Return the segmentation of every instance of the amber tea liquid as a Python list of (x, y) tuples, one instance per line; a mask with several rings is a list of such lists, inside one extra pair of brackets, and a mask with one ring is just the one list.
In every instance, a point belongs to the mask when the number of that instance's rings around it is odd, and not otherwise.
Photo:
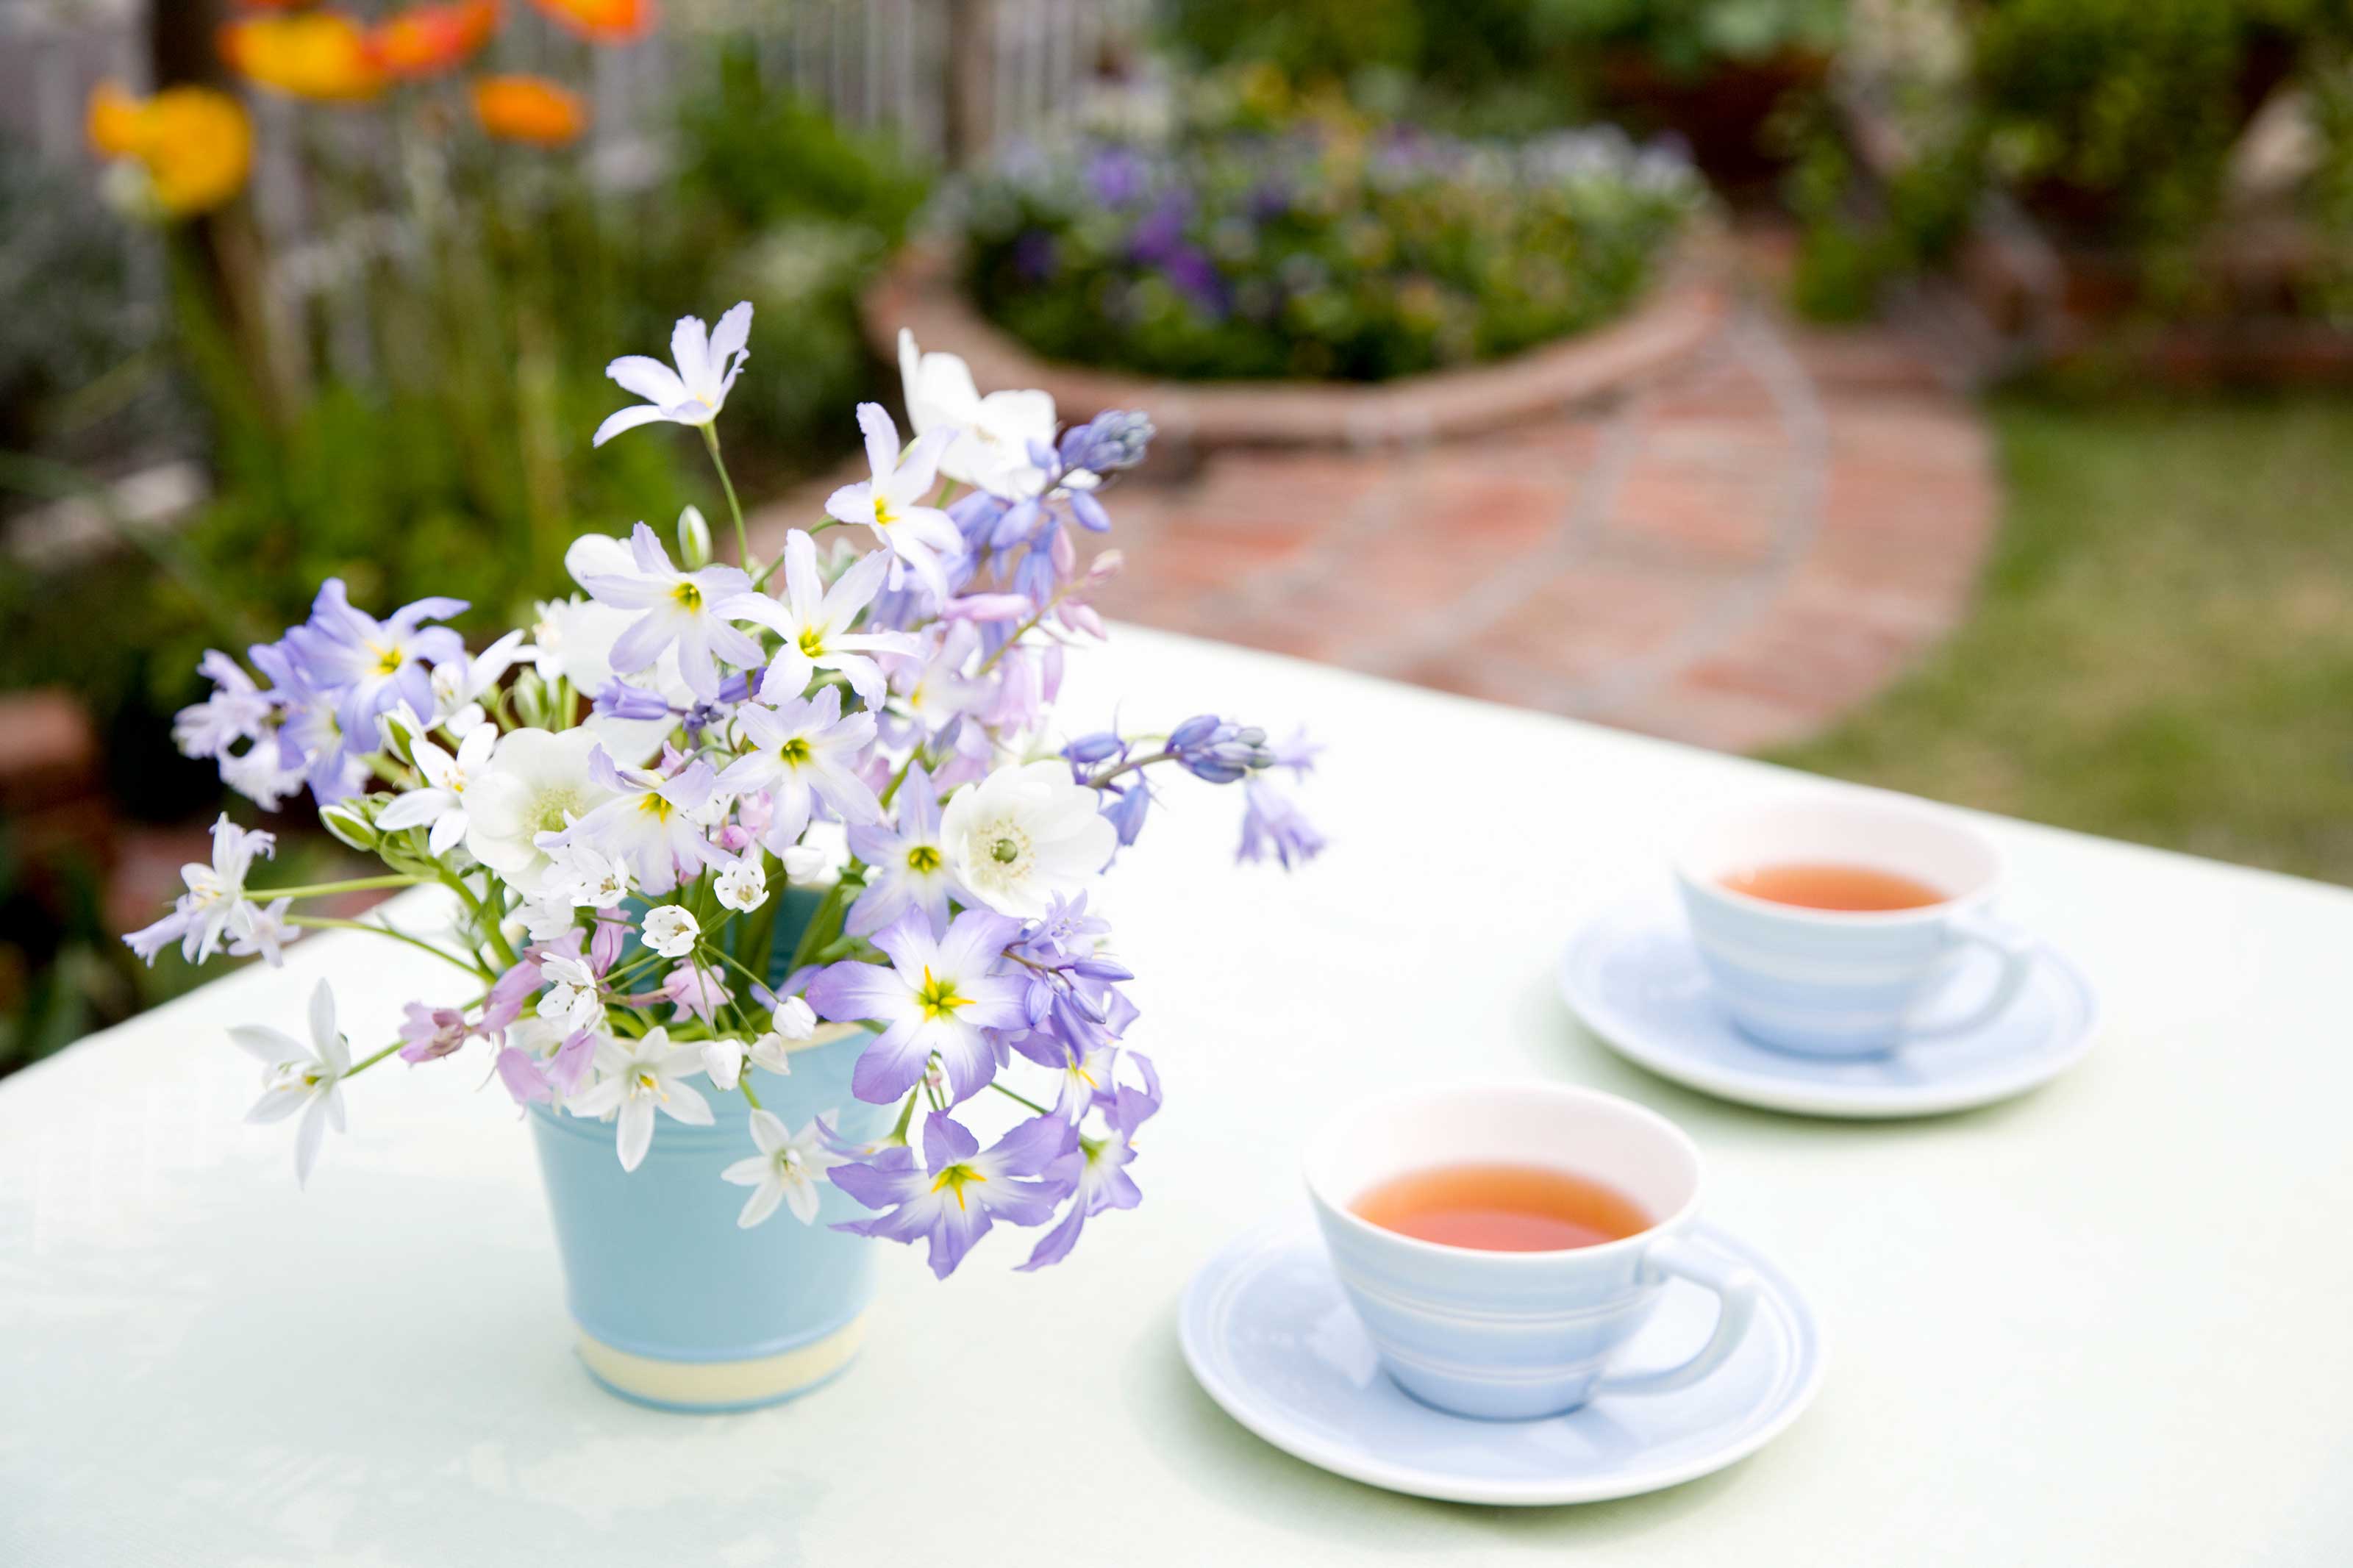
[(1351, 1205), (1355, 1215), (1377, 1226), (1416, 1239), (1473, 1249), (1516, 1252), (1555, 1251), (1593, 1247), (1647, 1230), (1653, 1222), (1633, 1201), (1606, 1184), (1548, 1166), (1472, 1163), (1435, 1167), (1399, 1175), (1369, 1190)]
[(1822, 910), (1854, 912), (1886, 912), (1925, 908), (1947, 901), (1947, 894), (1926, 882), (1867, 867), (1838, 863), (1800, 862), (1746, 868), (1722, 879), (1720, 885), (1732, 891), (1779, 904)]

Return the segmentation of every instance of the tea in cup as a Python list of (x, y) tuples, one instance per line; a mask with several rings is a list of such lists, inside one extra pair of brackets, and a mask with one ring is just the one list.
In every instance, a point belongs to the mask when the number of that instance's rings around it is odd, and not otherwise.
[[(2036, 942), (1990, 913), (2007, 874), (2000, 852), (1987, 835), (1955, 816), (1887, 797), (1823, 794), (1735, 814), (1699, 830), (1676, 858), (1675, 875), (1694, 943), (1725, 1010), (1741, 1031), (1766, 1045), (1806, 1055), (1849, 1058), (1881, 1054), (1907, 1040), (1931, 1039), (1977, 1027), (2007, 1010), (2031, 972)], [(1989, 994), (1959, 1017), (1936, 1017), (1929, 1010), (1973, 946), (1989, 950), (2000, 965)]]
[[(1752, 1315), (1758, 1288), (1752, 1275), (1686, 1239), (1700, 1200), (1702, 1164), (1694, 1142), (1662, 1116), (1601, 1091), (1542, 1083), (1493, 1083), (1405, 1089), (1345, 1110), (1311, 1145), (1304, 1169), (1311, 1199), (1338, 1279), (1389, 1376), (1410, 1395), (1446, 1412), (1490, 1419), (1527, 1419), (1573, 1410), (1595, 1397), (1666, 1393), (1699, 1382), (1737, 1349)], [(1687, 1361), (1660, 1371), (1611, 1370), (1674, 1277), (1716, 1293), (1722, 1306), (1709, 1342)]]

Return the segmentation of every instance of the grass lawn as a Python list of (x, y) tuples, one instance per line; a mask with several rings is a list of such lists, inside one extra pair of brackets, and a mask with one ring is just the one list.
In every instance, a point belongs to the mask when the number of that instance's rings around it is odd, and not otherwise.
[(2353, 885), (2353, 400), (2311, 396), (2071, 405), (2010, 395), (1991, 403), (2010, 500), (2004, 528), (1972, 618), (1905, 681), (1823, 737), (1771, 756), (1800, 768), (2093, 832)]

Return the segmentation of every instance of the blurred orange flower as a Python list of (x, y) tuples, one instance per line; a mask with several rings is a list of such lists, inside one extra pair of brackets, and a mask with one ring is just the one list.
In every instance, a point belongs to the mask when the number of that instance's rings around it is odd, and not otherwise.
[(242, 186), (251, 167), (252, 131), (243, 106), (228, 94), (199, 86), (173, 87), (142, 100), (111, 82), (100, 84), (92, 93), (88, 108), (87, 132), (95, 150), (143, 170), (143, 183), (138, 194), (141, 205), (171, 218), (195, 216), (226, 204)]
[(407, 79), (438, 75), (464, 62), (481, 47), (498, 27), (499, 0), (446, 0), (442, 3), (412, 5), (380, 21), (368, 37), (376, 63), (391, 77)]
[(379, 95), (386, 81), (365, 28), (354, 17), (337, 10), (319, 9), (278, 16), (250, 17), (226, 24), (217, 41), (222, 58), (247, 79), (258, 84), (301, 98), (339, 101), (364, 100)]
[(650, 31), (656, 21), (654, 0), (534, 0), (540, 10), (573, 31), (596, 43), (613, 44), (634, 42)]
[(475, 110), (483, 129), (492, 137), (551, 147), (564, 145), (577, 138), (588, 125), (588, 110), (581, 98), (543, 77), (509, 75), (480, 78), (471, 86)]

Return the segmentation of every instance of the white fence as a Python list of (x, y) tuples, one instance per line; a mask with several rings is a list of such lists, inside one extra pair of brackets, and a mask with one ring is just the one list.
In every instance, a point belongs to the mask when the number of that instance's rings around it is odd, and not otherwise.
[[(938, 159), (952, 152), (950, 108), (959, 91), (972, 94), (984, 136), (992, 141), (1036, 131), (1073, 111), (1113, 64), (1132, 57), (1148, 23), (1151, 0), (671, 0), (662, 29), (640, 45), (593, 51), (589, 65), (599, 152), (659, 142), (678, 96), (707, 82), (723, 39), (749, 41), (765, 82), (819, 101), (850, 124), (895, 132), (913, 150)], [(81, 162), (83, 110), (90, 87), (110, 77), (141, 87), (148, 75), (142, 42), (146, 5), (176, 0), (0, 0), (0, 128), (58, 163)], [(522, 0), (507, 0), (508, 24), (494, 46), (503, 65), (545, 68), (575, 50)], [(959, 58), (951, 36), (976, 40), (980, 58)]]

